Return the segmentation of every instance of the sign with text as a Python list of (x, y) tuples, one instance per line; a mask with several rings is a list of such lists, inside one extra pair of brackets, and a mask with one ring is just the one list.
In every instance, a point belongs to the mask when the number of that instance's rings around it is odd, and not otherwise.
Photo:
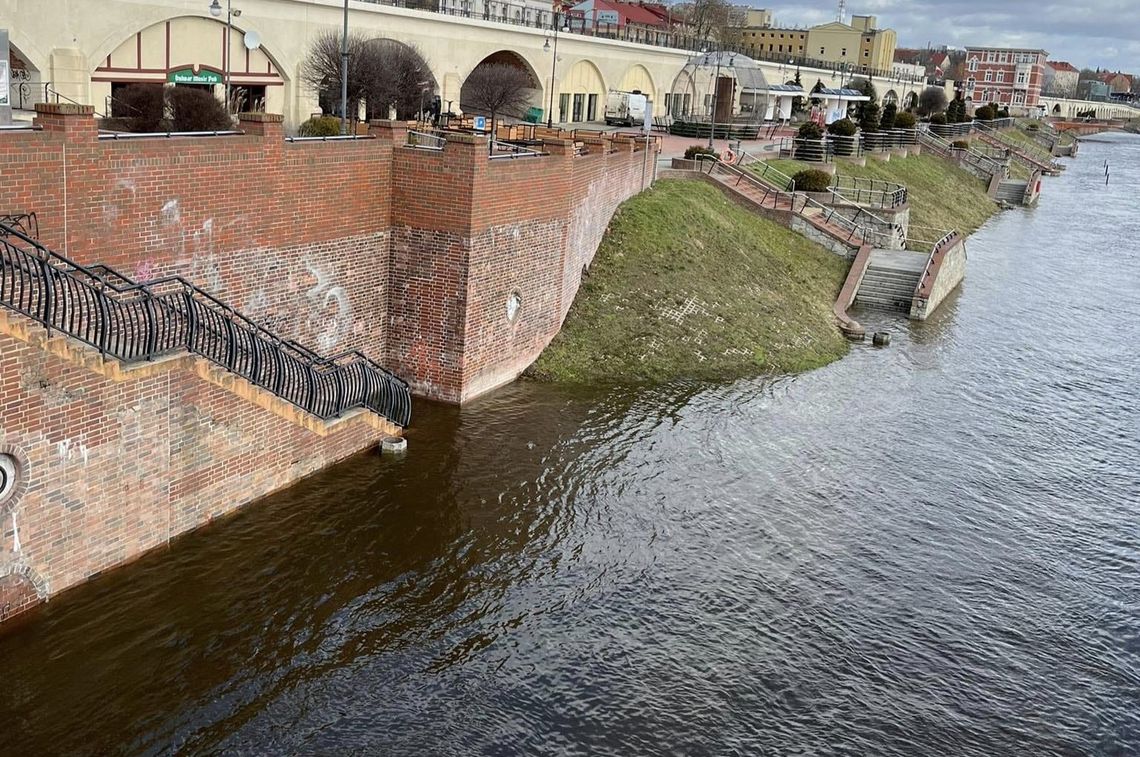
[(214, 71), (204, 70), (197, 72), (190, 68), (187, 68), (168, 72), (167, 81), (176, 84), (196, 84), (215, 85), (224, 83), (222, 75)]
[(486, 117), (482, 116), (476, 116), (474, 119), (474, 129), (477, 131), (487, 131), (487, 126)]

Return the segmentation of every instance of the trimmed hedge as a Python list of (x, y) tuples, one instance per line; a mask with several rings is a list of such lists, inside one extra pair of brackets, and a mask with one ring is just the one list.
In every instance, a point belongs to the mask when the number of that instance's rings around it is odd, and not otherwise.
[(896, 114), (894, 122), (894, 127), (900, 129), (911, 129), (915, 127), (916, 123), (915, 116), (911, 113), (903, 111)]
[(956, 140), (951, 143), (951, 147), (958, 149), (969, 149), (969, 142), (965, 140)]
[(720, 159), (720, 153), (703, 145), (692, 145), (685, 149), (684, 158), (690, 160), (699, 159), (699, 156), (704, 155), (709, 155), (717, 159)]
[(794, 187), (796, 191), (810, 192), (824, 192), (828, 190), (832, 182), (832, 176), (828, 173), (824, 171), (813, 169), (808, 169), (797, 172), (792, 178)]
[(340, 133), (340, 118), (332, 116), (314, 116), (301, 124), (298, 132), (299, 136), (306, 137), (319, 137), (338, 136)]
[(828, 125), (827, 129), (830, 134), (840, 136), (854, 136), (857, 132), (857, 127), (854, 121), (849, 118), (845, 118), (836, 121)]
[(801, 125), (798, 130), (797, 135), (798, 139), (819, 139), (823, 137), (823, 132), (819, 125), (810, 121)]

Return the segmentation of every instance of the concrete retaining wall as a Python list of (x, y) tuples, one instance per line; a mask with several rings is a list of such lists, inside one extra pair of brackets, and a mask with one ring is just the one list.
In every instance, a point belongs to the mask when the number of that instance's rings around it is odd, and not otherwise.
[(967, 257), (965, 237), (958, 237), (933, 257), (912, 304), (909, 318), (917, 320), (926, 320), (942, 302), (962, 281), (966, 272)]

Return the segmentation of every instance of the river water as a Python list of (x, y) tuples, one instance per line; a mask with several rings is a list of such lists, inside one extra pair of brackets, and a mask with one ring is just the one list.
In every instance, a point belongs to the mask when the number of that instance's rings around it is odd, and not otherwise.
[[(862, 754), (877, 755), (1137, 754), (1140, 750), (1140, 333), (1140, 137), (1086, 145), (1062, 177), (1048, 180), (1039, 208), (1001, 213), (971, 240), (968, 279), (931, 322), (916, 326), (887, 314), (859, 314), (864, 323), (894, 331), (891, 348), (858, 347), (843, 361), (805, 376), (647, 389), (577, 390), (522, 383), (462, 409), (419, 405), (406, 459), (362, 455), (66, 595), (0, 636), (0, 751), (14, 753), (355, 753), (408, 755)], [(1104, 187), (1105, 158), (1112, 162), (1112, 186)]]

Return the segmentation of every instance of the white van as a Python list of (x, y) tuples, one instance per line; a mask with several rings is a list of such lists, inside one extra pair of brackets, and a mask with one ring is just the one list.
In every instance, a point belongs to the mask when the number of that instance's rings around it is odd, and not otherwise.
[(647, 97), (636, 90), (632, 92), (612, 91), (608, 94), (604, 116), (607, 125), (621, 125), (628, 126), (639, 125), (643, 123), (647, 106)]

